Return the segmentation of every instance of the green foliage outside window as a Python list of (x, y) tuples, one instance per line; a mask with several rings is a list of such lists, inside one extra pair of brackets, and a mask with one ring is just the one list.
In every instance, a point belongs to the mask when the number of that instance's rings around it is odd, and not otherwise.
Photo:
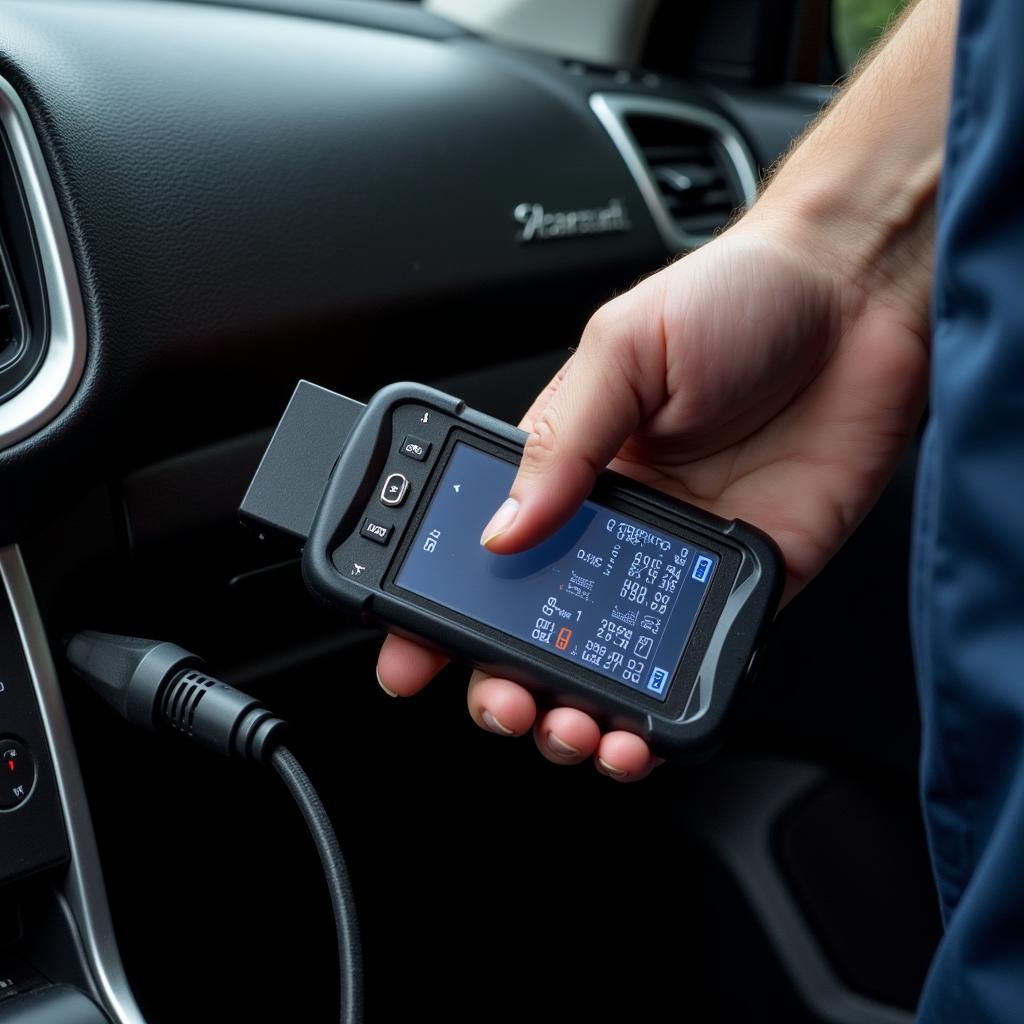
[(908, 0), (833, 0), (832, 21), (837, 56), (841, 65), (846, 68), (852, 67), (863, 52), (873, 45), (890, 21), (906, 4)]

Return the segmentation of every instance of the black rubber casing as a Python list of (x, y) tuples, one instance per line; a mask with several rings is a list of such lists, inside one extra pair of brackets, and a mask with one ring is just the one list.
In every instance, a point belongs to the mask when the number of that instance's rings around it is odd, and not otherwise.
[[(393, 581), (455, 443), (463, 441), (515, 462), (521, 455), (526, 434), (508, 424), (467, 408), (461, 400), (421, 385), (400, 382), (377, 392), (358, 418), (339, 457), (315, 516), (302, 559), (303, 575), (311, 591), (337, 609), (356, 615), (366, 625), (383, 627), (469, 661), (488, 672), (520, 682), (534, 692), (590, 713), (606, 728), (624, 728), (644, 736), (657, 754), (697, 760), (713, 752), (736, 688), (750, 672), (779, 601), (784, 578), (782, 555), (765, 533), (739, 520), (726, 521), (610, 471), (602, 473), (591, 496), (595, 501), (716, 551), (721, 557), (720, 571), (715, 574), (664, 703), (527, 643), (396, 587)], [(411, 499), (398, 509), (384, 509), (377, 499), (386, 476), (399, 470), (410, 479)], [(359, 535), (367, 516), (394, 524), (394, 539), (386, 546)], [(430, 443), (430, 456), (422, 462), (403, 457), (398, 449), (407, 433)]]

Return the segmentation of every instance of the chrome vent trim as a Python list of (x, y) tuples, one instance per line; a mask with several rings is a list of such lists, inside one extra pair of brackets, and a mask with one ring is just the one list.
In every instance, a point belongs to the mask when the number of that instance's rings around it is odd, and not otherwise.
[(82, 376), (86, 353), (86, 324), (76, 271), (62, 217), (45, 162), (26, 108), (9, 82), (0, 77), (0, 125), (6, 136), (14, 163), (21, 182), (39, 253), (49, 312), (49, 335), (47, 351), (33, 377), (15, 394), (0, 404), (0, 450), (25, 438), (53, 419), (70, 400)]
[(719, 142), (733, 166), (748, 208), (755, 202), (758, 190), (758, 175), (756, 163), (736, 128), (724, 118), (712, 111), (686, 102), (631, 94), (594, 93), (590, 98), (590, 106), (608, 133), (633, 177), (665, 244), (673, 252), (689, 251), (707, 242), (711, 236), (691, 234), (681, 229), (670, 214), (649, 166), (627, 123), (628, 116), (639, 116), (672, 120), (704, 129)]

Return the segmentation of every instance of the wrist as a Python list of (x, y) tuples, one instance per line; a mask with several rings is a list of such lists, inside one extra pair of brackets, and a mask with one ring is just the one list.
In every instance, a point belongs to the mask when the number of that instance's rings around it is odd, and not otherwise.
[(920, 167), (902, 177), (871, 174), (870, 169), (852, 165), (848, 168), (832, 168), (828, 174), (809, 173), (801, 181), (803, 161), (791, 161), (748, 214), (750, 228), (769, 232), (831, 279), (849, 317), (869, 306), (885, 305), (896, 311), (914, 330), (927, 334), (932, 276), (935, 195), (937, 191), (939, 162), (937, 157), (933, 167)]
[(958, 0), (923, 0), (907, 5), (904, 16), (783, 163), (748, 216), (752, 225), (763, 223), (836, 278), (845, 294), (862, 295), (861, 307), (883, 305), (896, 312), (923, 337), (927, 335), (934, 225), (934, 208), (942, 162)]

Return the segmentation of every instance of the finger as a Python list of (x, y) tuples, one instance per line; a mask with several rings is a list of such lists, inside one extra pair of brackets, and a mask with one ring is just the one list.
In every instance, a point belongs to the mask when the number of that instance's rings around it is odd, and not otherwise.
[(496, 553), (512, 553), (533, 546), (566, 522), (591, 490), (597, 473), (613, 458), (627, 438), (662, 400), (665, 380), (664, 345), (649, 341), (661, 337), (661, 288), (653, 278), (598, 311), (587, 326), (578, 349), (546, 391), (551, 392), (545, 404), (542, 396), (527, 415), (530, 430), (519, 469), (507, 498), (484, 529), (480, 542)]
[(471, 718), (483, 729), (502, 736), (522, 735), (530, 729), (536, 716), (536, 704), (531, 694), (520, 685), (510, 681), (486, 676), (478, 671), (473, 671), (467, 694), (467, 702)]
[(376, 672), (378, 683), (390, 696), (411, 696), (423, 688), (449, 661), (448, 657), (414, 642), (389, 633), (379, 652)]
[(545, 410), (559, 388), (567, 372), (571, 356), (533, 401), (531, 405), (519, 422), (519, 428), (528, 433), (532, 432), (534, 420)]
[(534, 737), (541, 754), (548, 760), (557, 764), (578, 764), (592, 755), (596, 750), (601, 738), (599, 727), (589, 715), (573, 708), (559, 707), (540, 716), (534, 730)]
[(636, 781), (647, 776), (660, 761), (653, 757), (645, 741), (634, 734), (623, 731), (614, 731), (603, 736), (595, 754), (595, 766), (599, 772), (621, 782)]

